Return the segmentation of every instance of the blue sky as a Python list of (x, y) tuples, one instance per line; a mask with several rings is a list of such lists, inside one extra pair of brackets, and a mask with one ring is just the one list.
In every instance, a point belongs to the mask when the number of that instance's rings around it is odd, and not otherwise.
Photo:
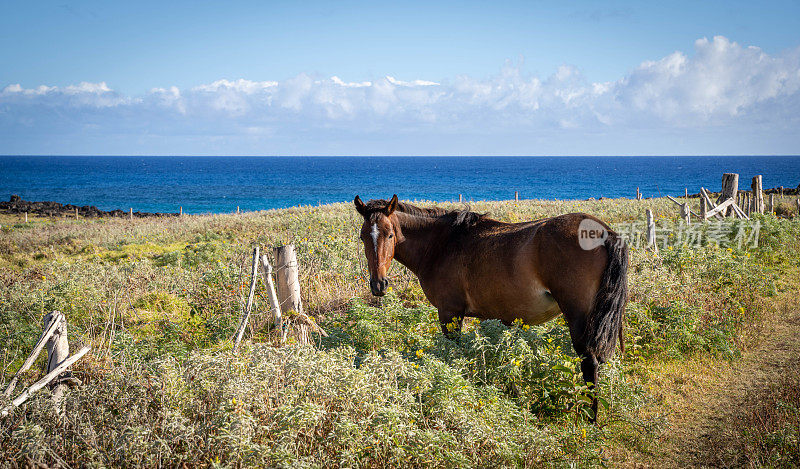
[(800, 95), (800, 2), (346, 2), (2, 2), (0, 20), (0, 153), (125, 154), (685, 154), (800, 153)]

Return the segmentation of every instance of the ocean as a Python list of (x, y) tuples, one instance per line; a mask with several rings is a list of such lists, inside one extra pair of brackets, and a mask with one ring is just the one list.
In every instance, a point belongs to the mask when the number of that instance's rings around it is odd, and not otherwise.
[(638, 186), (645, 197), (684, 194), (684, 187), (697, 194), (701, 186), (719, 191), (723, 172), (740, 173), (740, 189), (748, 189), (753, 175), (762, 174), (764, 187), (797, 187), (800, 182), (800, 156), (679, 156), (513, 157), (251, 157), (0, 156), (0, 198), (7, 200), (12, 193), (32, 201), (48, 200), (79, 205), (94, 205), (103, 210), (119, 209), (152, 212), (177, 212), (181, 205), (185, 213), (221, 213), (235, 211), (237, 206), (246, 211), (351, 201), (357, 193), (364, 199), (389, 197), (395, 193), (402, 199), (444, 201), (457, 201), (460, 193), (466, 200), (509, 200), (517, 190), (523, 199), (579, 199), (606, 197), (634, 197)]

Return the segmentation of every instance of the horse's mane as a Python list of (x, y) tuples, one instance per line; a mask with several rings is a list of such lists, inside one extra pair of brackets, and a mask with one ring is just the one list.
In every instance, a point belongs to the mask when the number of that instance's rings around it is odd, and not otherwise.
[[(395, 211), (422, 218), (434, 218), (447, 220), (451, 226), (461, 228), (469, 228), (488, 218), (488, 213), (479, 213), (470, 211), (468, 206), (466, 210), (456, 210), (452, 211), (441, 208), (425, 208), (416, 206), (408, 203), (398, 202)], [(389, 201), (381, 199), (367, 201), (366, 205), (368, 212), (374, 212), (383, 211), (389, 203)]]

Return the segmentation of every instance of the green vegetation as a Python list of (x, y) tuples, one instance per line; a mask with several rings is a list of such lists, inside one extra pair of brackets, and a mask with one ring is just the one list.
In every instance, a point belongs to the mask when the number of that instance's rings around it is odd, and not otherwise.
[[(0, 220), (0, 330), (3, 382), (7, 382), (26, 357), (41, 332), (41, 317), (55, 308), (67, 316), (72, 345), (90, 344), (93, 351), (73, 368), (84, 384), (67, 395), (65, 417), (54, 417), (47, 390), (40, 393), (0, 424), (0, 460), (60, 462), (75, 466), (239, 466), (543, 466), (622, 464), (657, 455), (673, 403), (663, 398), (669, 387), (654, 371), (698, 360), (735, 361), (750, 344), (750, 332), (800, 285), (800, 221), (760, 217), (757, 248), (752, 242), (720, 247), (708, 242), (710, 225), (695, 230), (702, 243), (667, 234), (659, 255), (636, 247), (632, 250), (625, 335), (626, 350), (601, 369), (601, 416), (597, 426), (587, 425), (588, 400), (567, 330), (560, 319), (535, 327), (468, 320), (458, 340), (446, 340), (414, 276), (398, 265), (393, 266), (392, 293), (379, 300), (369, 296), (362, 247), (357, 235), (362, 221), (348, 203), (233, 215), (186, 216), (182, 218), (123, 220)], [(329, 334), (313, 347), (271, 347), (268, 301), (260, 284), (251, 321), (254, 338), (238, 357), (229, 352), (246, 293), (251, 247), (295, 243), (302, 268), (301, 281), (305, 307)], [(650, 208), (658, 215), (660, 228), (680, 228), (671, 202), (660, 200), (536, 201), (477, 203), (471, 208), (502, 220), (518, 221), (577, 211), (592, 213), (624, 232)], [(773, 439), (758, 437), (765, 452), (776, 452)], [(778, 427), (775, 438), (796, 439), (796, 433)], [(740, 222), (729, 222), (722, 231), (739, 234)], [(38, 377), (32, 371), (23, 380), (28, 384)]]

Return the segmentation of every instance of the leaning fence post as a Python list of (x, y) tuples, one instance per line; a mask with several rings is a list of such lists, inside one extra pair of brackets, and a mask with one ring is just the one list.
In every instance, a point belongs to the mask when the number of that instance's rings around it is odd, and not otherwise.
[(4, 417), (8, 415), (14, 407), (18, 407), (28, 399), (32, 394), (41, 389), (55, 379), (70, 366), (86, 354), (90, 349), (90, 347), (83, 347), (79, 352), (65, 360), (41, 379), (35, 383), (18, 397), (12, 401), (12, 403), (0, 411), (0, 417)]
[(248, 298), (243, 315), (235, 336), (235, 340), (233, 349), (234, 353), (238, 352), (238, 349), (248, 322), (252, 307), (257, 280), (257, 276), (259, 260), (259, 248), (257, 245), (254, 249), (252, 266), (252, 270), (250, 286)]
[(64, 318), (62, 314), (58, 311), (54, 311), (45, 317), (45, 326), (42, 335), (29, 356), (13, 377), (10, 382), (4, 393), (6, 397), (10, 396), (14, 389), (20, 375), (29, 369), (40, 353), (55, 332), (60, 323)]
[(48, 358), (46, 368), (46, 376), (33, 385), (13, 400), (11, 404), (0, 411), (0, 417), (4, 417), (9, 414), (11, 410), (25, 402), (32, 394), (48, 384), (52, 386), (52, 397), (56, 410), (60, 415), (65, 390), (67, 385), (79, 385), (80, 381), (72, 377), (67, 368), (89, 351), (89, 347), (85, 347), (73, 357), (69, 357), (69, 348), (66, 319), (60, 311), (53, 311), (45, 316), (43, 320), (43, 333), (30, 355), (23, 364), (12, 379), (4, 393), (6, 397), (11, 395), (19, 377), (23, 373), (32, 365), (45, 346), (48, 350)]
[(269, 262), (266, 254), (261, 256), (262, 272), (267, 287), (267, 291), (273, 312), (273, 317), (274, 327), (278, 332), (281, 343), (285, 340), (285, 334), (284, 330), (280, 304), (277, 297), (272, 276), (273, 269)]

